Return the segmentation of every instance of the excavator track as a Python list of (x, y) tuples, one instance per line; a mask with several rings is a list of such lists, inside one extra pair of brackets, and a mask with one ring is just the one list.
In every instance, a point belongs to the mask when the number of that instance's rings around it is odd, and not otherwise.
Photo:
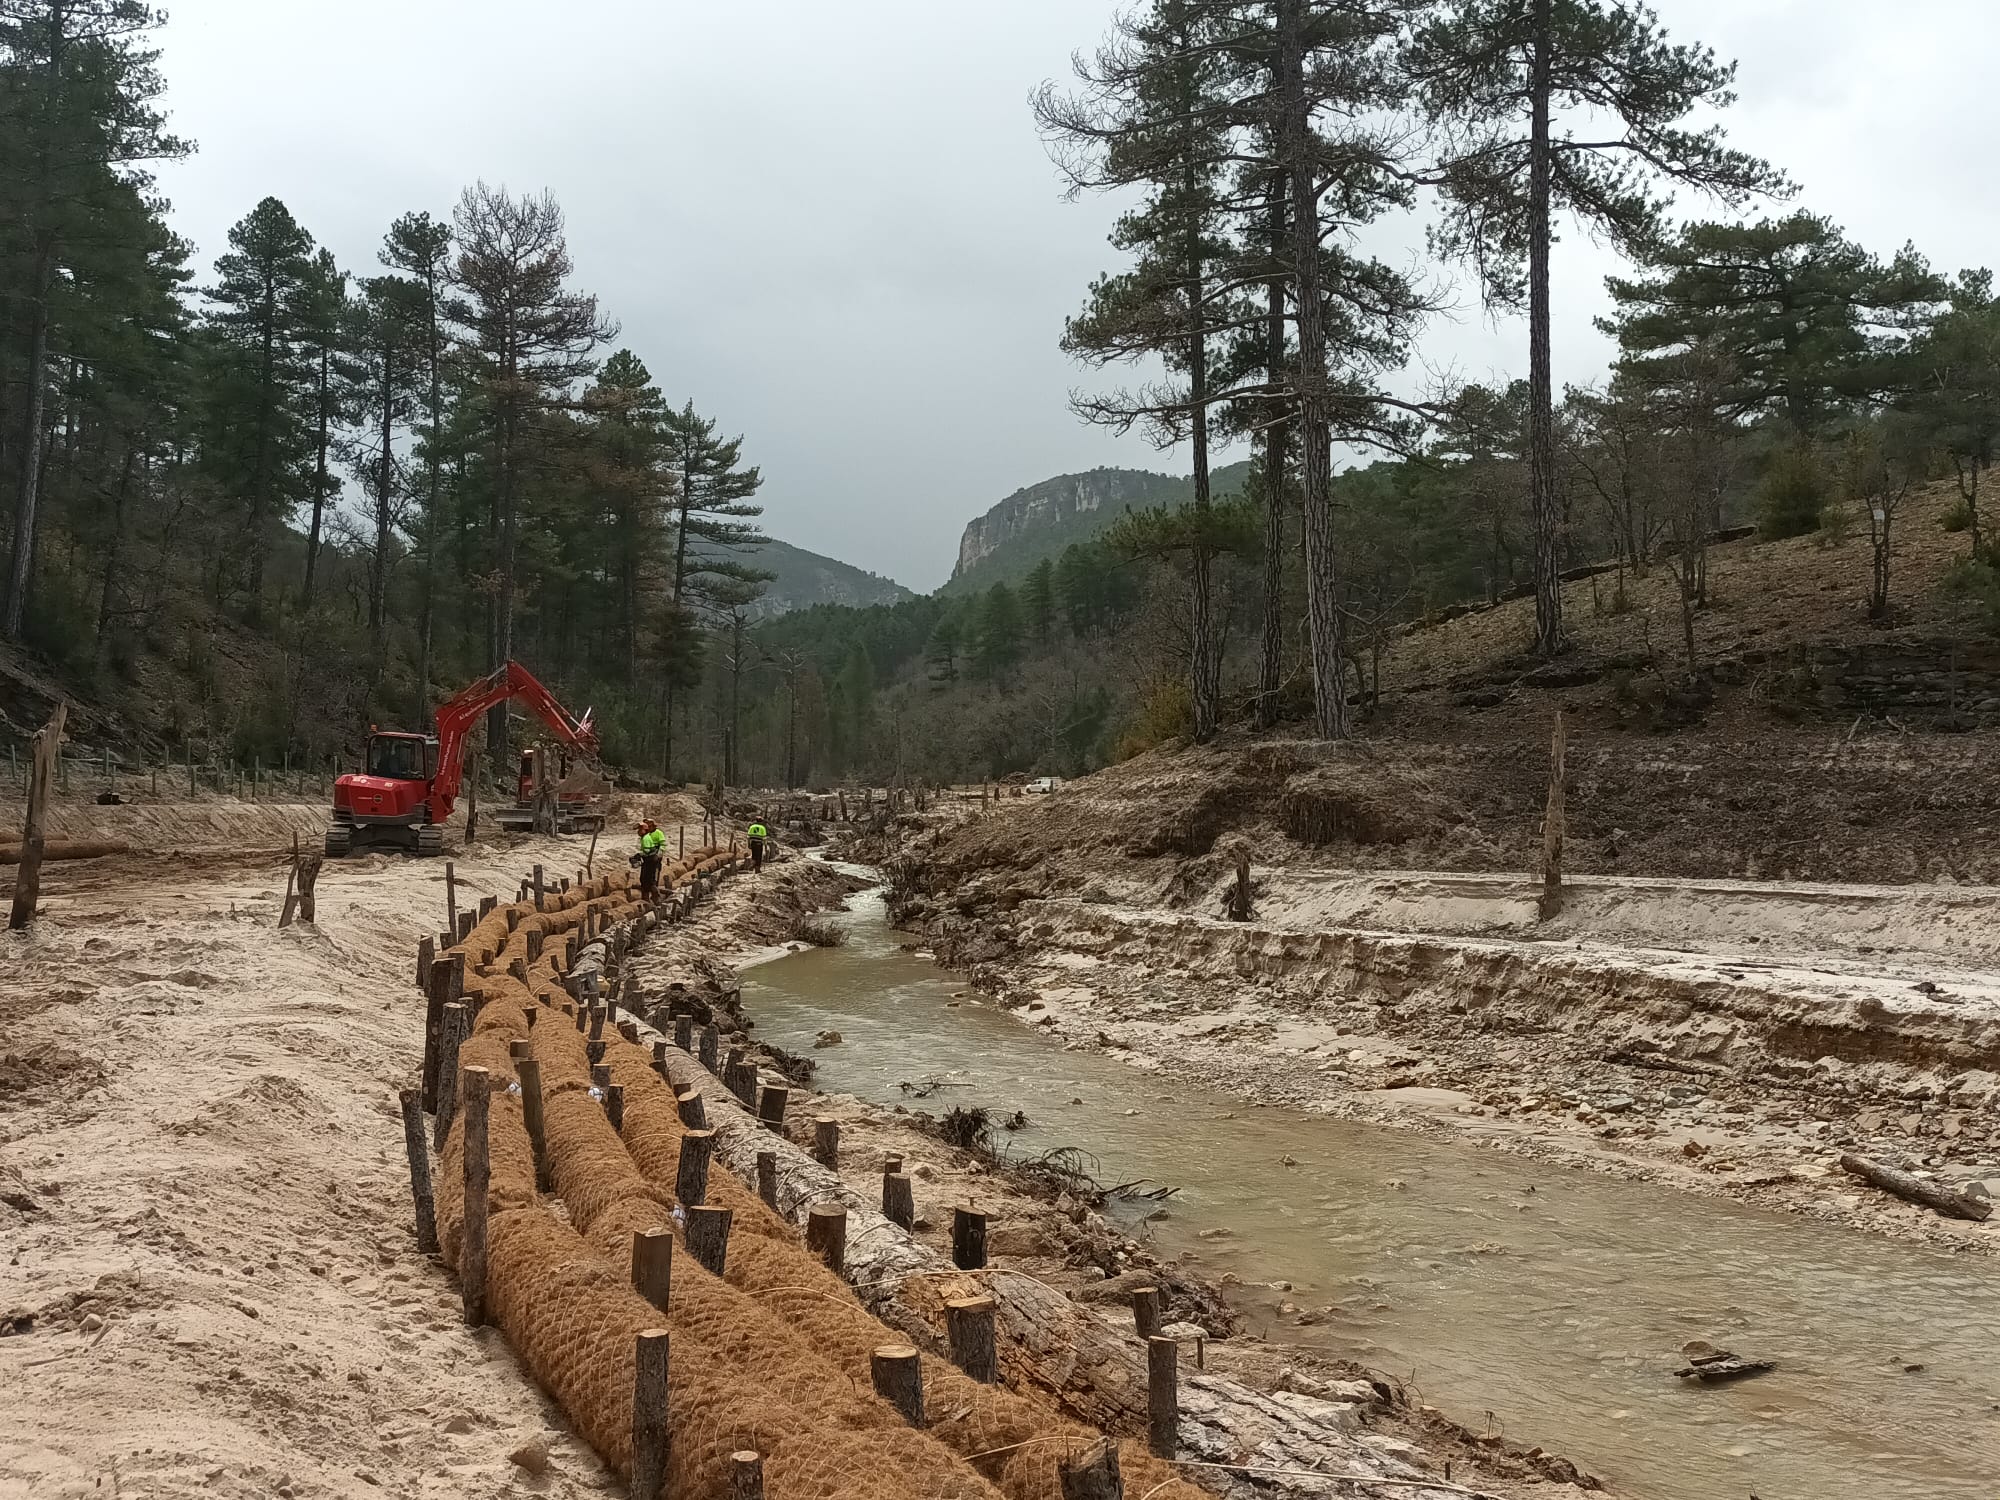
[(424, 857), (440, 855), (443, 851), (443, 829), (441, 825), (433, 824), (424, 824), (417, 828), (416, 854)]
[(334, 823), (329, 826), (325, 836), (325, 857), (335, 859), (348, 857), (352, 850), (352, 826), (344, 823)]

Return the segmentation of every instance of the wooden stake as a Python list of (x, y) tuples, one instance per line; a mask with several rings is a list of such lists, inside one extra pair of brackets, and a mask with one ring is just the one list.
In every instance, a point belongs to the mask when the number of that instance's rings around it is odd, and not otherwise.
[(1159, 1333), (1162, 1319), (1162, 1295), (1157, 1287), (1142, 1287), (1133, 1290), (1131, 1297), (1136, 1333), (1142, 1339), (1149, 1339)]
[(434, 962), (435, 948), (434, 939), (427, 934), (419, 940), (416, 976), (416, 987), (421, 994), (428, 994), (430, 972)]
[(714, 1132), (706, 1129), (686, 1129), (682, 1135), (677, 1164), (675, 1195), (684, 1210), (705, 1203), (709, 1164), (714, 1142)]
[(530, 1057), (517, 1060), (515, 1070), (521, 1088), (524, 1126), (529, 1138), (534, 1162), (536, 1191), (545, 1193), (553, 1190), (547, 1157), (543, 1107), (542, 1080), (539, 1060)]
[(885, 1175), (903, 1172), (904, 1158), (899, 1154), (886, 1154), (884, 1159), (883, 1171)]
[(707, 1123), (703, 1098), (698, 1090), (688, 1089), (676, 1095), (679, 1118), (684, 1127), (692, 1129), (707, 1129)]
[(642, 1330), (637, 1336), (632, 1414), (632, 1441), (631, 1494), (634, 1500), (665, 1500), (671, 1439), (669, 1421), (669, 1359), (670, 1333), (664, 1328)]
[(927, 1425), (924, 1407), (921, 1360), (918, 1351), (908, 1344), (891, 1344), (877, 1347), (871, 1354), (871, 1374), (875, 1392), (902, 1414), (912, 1427), (922, 1429)]
[(786, 1086), (774, 1084), (763, 1088), (758, 1100), (758, 1118), (767, 1128), (782, 1133), (784, 1117), (789, 1097), (789, 1090)]
[(39, 893), (39, 881), (46, 844), (46, 808), (52, 785), (59, 773), (60, 757), (59, 749), (68, 710), (67, 702), (59, 703), (47, 724), (34, 735), (30, 748), (30, 785), (9, 923), (10, 930), (25, 930), (35, 917)]
[(843, 1271), (846, 1233), (846, 1208), (838, 1202), (810, 1205), (806, 1230), (806, 1245), (808, 1250), (818, 1254), (827, 1268), (838, 1274)]
[(422, 1072), (422, 1085), (425, 1108), (433, 1113), (437, 1109), (440, 1084), (439, 1064), (443, 1039), (443, 1016), (446, 1007), (457, 1002), (459, 997), (453, 984), (462, 971), (448, 953), (444, 958), (434, 960), (429, 977), (426, 1018), (425, 1049)]
[(913, 1180), (909, 1174), (898, 1171), (884, 1174), (882, 1194), (882, 1212), (885, 1218), (907, 1231), (913, 1229), (914, 1219)]
[(762, 1456), (753, 1450), (740, 1450), (730, 1454), (729, 1500), (765, 1500)]
[(296, 830), (292, 836), (290, 863), (286, 890), (283, 899), (278, 927), (285, 928), (292, 924), (296, 903), (295, 888), (299, 862), (299, 840)]
[(444, 1008), (439, 1064), (439, 1095), (435, 1116), (435, 1149), (442, 1151), (458, 1105), (457, 1090), (459, 1079), (458, 1055), (462, 1044), (472, 1033), (472, 1019), (469, 1009), (461, 1004), (455, 1003)]
[(1565, 832), (1564, 794), (1566, 738), (1564, 713), (1559, 708), (1555, 715), (1552, 735), (1550, 776), (1543, 830), (1542, 891), (1539, 905), (1541, 919), (1548, 920), (1559, 914), (1563, 900), (1563, 879), (1562, 872)]
[(838, 1120), (819, 1116), (814, 1122), (814, 1140), (813, 1155), (818, 1162), (830, 1170), (838, 1170), (840, 1127)]
[(1177, 1448), (1178, 1378), (1178, 1343), (1174, 1338), (1156, 1335), (1148, 1339), (1148, 1384), (1149, 1448), (1156, 1457), (1173, 1459)]
[(455, 863), (448, 860), (445, 867), (445, 881), (447, 888), (447, 928), (455, 932), (459, 931), (459, 917), (456, 894)]
[(630, 1044), (638, 1045), (640, 1040), (637, 1021), (623, 1020), (618, 1022), (616, 1028), (619, 1035)]
[(984, 1269), (986, 1262), (987, 1215), (966, 1207), (954, 1207), (952, 1246), (954, 1264), (961, 1270)]
[(614, 1131), (622, 1134), (625, 1098), (623, 1086), (615, 1083), (606, 1085), (604, 1092), (604, 1107), (607, 1119)]
[(712, 1023), (703, 1028), (700, 1034), (698, 1059), (702, 1066), (712, 1073), (716, 1071), (720, 1045), (720, 1035), (718, 1027)]
[(669, 1310), (674, 1241), (672, 1233), (664, 1228), (634, 1232), (633, 1236), (631, 1274), (634, 1287), (650, 1304), (663, 1313)]
[(686, 1015), (681, 1015), (674, 1018), (674, 1045), (685, 1053), (692, 1053), (693, 1045), (692, 1018)]
[(475, 913), (468, 909), (457, 913), (455, 926), (454, 930), (457, 942), (462, 944), (468, 939), (475, 922)]
[(756, 1153), (757, 1188), (760, 1199), (773, 1210), (777, 1212), (777, 1164), (775, 1152), (767, 1150)]
[(1057, 1472), (1062, 1500), (1123, 1500), (1122, 1480), (1116, 1443), (1109, 1439), (1099, 1439), (1074, 1457), (1058, 1459)]
[(486, 1267), (490, 1172), (489, 1153), (489, 1073), (485, 1068), (467, 1067), (458, 1081), (465, 1113), (464, 1144), (464, 1213), (459, 1266), (465, 1323), (476, 1328), (486, 1322)]
[(998, 1375), (995, 1329), (995, 1300), (987, 1296), (948, 1300), (945, 1304), (950, 1359), (970, 1378), (986, 1383), (997, 1383)]
[(404, 1125), (415, 1211), (416, 1242), (419, 1253), (434, 1254), (439, 1248), (436, 1226), (428, 1146), (426, 1146), (420, 1089), (404, 1089), (399, 1095)]
[(708, 1271), (719, 1277), (724, 1274), (732, 1213), (728, 1208), (705, 1205), (686, 1207), (686, 1246), (689, 1254)]

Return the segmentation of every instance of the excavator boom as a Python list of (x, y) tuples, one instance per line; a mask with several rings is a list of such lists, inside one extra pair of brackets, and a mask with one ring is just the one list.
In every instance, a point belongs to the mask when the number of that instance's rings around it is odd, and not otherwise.
[[(342, 776), (335, 783), (333, 816), (326, 838), (326, 853), (333, 858), (347, 854), (357, 842), (391, 845), (429, 854), (442, 850), (442, 826), (451, 814), (460, 790), (469, 738), (480, 717), (495, 706), (518, 699), (543, 722), (561, 742), (593, 760), (599, 744), (590, 712), (574, 718), (526, 668), (512, 660), (454, 695), (438, 708), (434, 762), (422, 736), (378, 731), (372, 735), (368, 772)], [(376, 754), (378, 745), (392, 753)]]

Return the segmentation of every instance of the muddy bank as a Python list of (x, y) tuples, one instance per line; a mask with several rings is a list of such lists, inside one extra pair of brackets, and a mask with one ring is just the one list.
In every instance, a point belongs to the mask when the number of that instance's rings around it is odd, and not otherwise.
[(1016, 840), (1004, 865), (987, 864), (1010, 813), (920, 835), (894, 862), (896, 916), (1028, 1024), (1159, 1071), (1265, 1101), (1428, 1131), (1463, 1131), (1486, 1143), (1964, 1248), (2000, 1248), (2000, 1224), (1947, 1221), (1858, 1184), (1836, 1167), (1840, 1151), (1858, 1152), (1979, 1195), (2000, 1196), (2000, 976), (1992, 972), (1995, 893), (1987, 888), (1813, 887), (1655, 878), (1580, 878), (1572, 907), (1553, 924), (1535, 920), (1528, 882), (1517, 876), (1256, 868), (1253, 921), (1220, 918), (1226, 860), (1105, 860)]

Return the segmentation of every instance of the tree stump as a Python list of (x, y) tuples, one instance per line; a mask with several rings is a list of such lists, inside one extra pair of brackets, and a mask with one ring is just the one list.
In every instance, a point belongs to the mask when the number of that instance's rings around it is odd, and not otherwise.
[(987, 1215), (966, 1207), (956, 1207), (953, 1212), (952, 1251), (954, 1264), (961, 1270), (977, 1270), (986, 1267)]
[(809, 1251), (816, 1253), (830, 1270), (838, 1274), (844, 1271), (847, 1210), (843, 1204), (814, 1204), (809, 1208), (806, 1232), (806, 1245)]
[(685, 1208), (686, 1218), (685, 1238), (688, 1252), (697, 1262), (717, 1277), (724, 1276), (732, 1213), (726, 1208), (704, 1205), (698, 1205)]
[(881, 1211), (884, 1217), (906, 1231), (912, 1229), (914, 1221), (913, 1180), (909, 1174), (897, 1171), (884, 1174)]
[(912, 1427), (921, 1429), (927, 1426), (924, 1407), (921, 1359), (918, 1350), (908, 1344), (890, 1344), (876, 1348), (871, 1355), (871, 1374), (875, 1392), (902, 1414)]
[(1087, 1446), (1079, 1455), (1058, 1459), (1057, 1472), (1062, 1500), (1123, 1500), (1117, 1444), (1109, 1439), (1101, 1439)]
[(998, 1378), (997, 1351), (995, 1332), (995, 1300), (988, 1295), (969, 1298), (949, 1300), (945, 1303), (948, 1344), (952, 1361), (970, 1378), (985, 1383), (996, 1383)]
[(713, 1131), (702, 1129), (688, 1129), (683, 1132), (677, 1163), (675, 1197), (684, 1209), (691, 1210), (705, 1202), (708, 1171), (715, 1137)]
[(1178, 1343), (1174, 1338), (1156, 1335), (1148, 1338), (1148, 1431), (1150, 1451), (1156, 1456), (1167, 1459), (1174, 1458), (1177, 1447), (1178, 1381), (1177, 1373)]
[(632, 1416), (631, 1494), (634, 1500), (665, 1500), (670, 1450), (669, 1399), (669, 1331), (655, 1328), (637, 1334)]
[(820, 1164), (831, 1170), (838, 1170), (840, 1127), (838, 1120), (821, 1117), (815, 1120), (813, 1154)]
[(632, 1246), (631, 1274), (634, 1287), (650, 1304), (663, 1313), (669, 1310), (674, 1242), (672, 1233), (664, 1228), (634, 1232)]

